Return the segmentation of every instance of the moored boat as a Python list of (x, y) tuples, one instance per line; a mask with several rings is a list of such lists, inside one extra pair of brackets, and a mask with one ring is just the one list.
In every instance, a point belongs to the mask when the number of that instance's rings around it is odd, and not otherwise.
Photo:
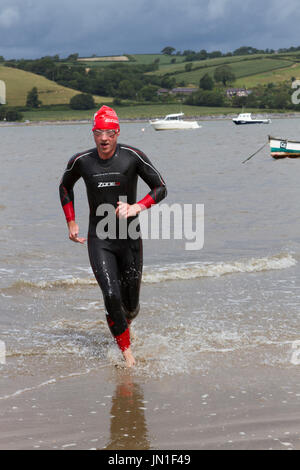
[(158, 119), (154, 121), (151, 120), (149, 121), (151, 125), (154, 129), (158, 131), (162, 130), (166, 130), (189, 129), (197, 129), (203, 127), (199, 125), (197, 121), (193, 121), (183, 120), (184, 113), (179, 113), (177, 114), (172, 114), (166, 115), (164, 119)]
[(300, 157), (300, 141), (296, 141), (287, 139), (282, 139), (276, 138), (269, 136), (269, 142), (270, 146), (271, 156), (276, 159), (288, 157), (291, 158), (295, 158)]
[(233, 118), (232, 120), (236, 125), (255, 124), (267, 124), (271, 123), (271, 120), (269, 119), (264, 119), (252, 118), (252, 114), (250, 113), (241, 113), (243, 114), (239, 114), (237, 118)]

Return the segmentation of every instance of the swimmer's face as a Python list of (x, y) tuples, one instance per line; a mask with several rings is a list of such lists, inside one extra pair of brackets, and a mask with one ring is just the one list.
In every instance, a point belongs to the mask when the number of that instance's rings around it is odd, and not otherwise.
[(102, 159), (107, 159), (113, 156), (116, 148), (118, 136), (119, 136), (120, 132), (119, 130), (104, 130), (98, 129), (93, 132), (95, 141), (99, 155)]

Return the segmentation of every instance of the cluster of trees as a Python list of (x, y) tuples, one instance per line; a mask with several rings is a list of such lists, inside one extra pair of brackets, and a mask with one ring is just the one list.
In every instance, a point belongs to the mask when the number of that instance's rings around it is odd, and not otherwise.
[(96, 105), (93, 96), (89, 94), (87, 94), (81, 93), (83, 94), (78, 94), (71, 98), (70, 103), (70, 105), (71, 109), (80, 110), (87, 110), (95, 108)]
[(26, 106), (26, 107), (33, 108), (38, 108), (42, 103), (39, 99), (38, 95), (38, 91), (37, 87), (33, 87), (32, 90), (29, 91), (27, 95)]
[(300, 111), (300, 104), (294, 104), (292, 100), (292, 93), (291, 88), (286, 84), (277, 85), (271, 84), (266, 85), (253, 88), (248, 96), (235, 96), (231, 98), (226, 97), (223, 89), (215, 87), (211, 90), (201, 88), (190, 96), (186, 98), (185, 103), (190, 105), (222, 107), (235, 107), (240, 108), (244, 107), (249, 108), (267, 109), (290, 110)]
[(226, 105), (225, 87), (228, 83), (232, 83), (235, 79), (235, 75), (230, 67), (226, 65), (224, 65), (216, 68), (213, 77), (207, 73), (200, 79), (199, 87), (198, 91), (197, 91), (186, 98), (185, 103), (190, 105), (205, 106), (209, 106), (220, 107)]
[(198, 52), (191, 50), (184, 50), (183, 52), (179, 51), (176, 52), (176, 49), (170, 46), (166, 46), (161, 52), (162, 54), (169, 55), (184, 56), (186, 61), (205, 60), (211, 58), (224, 57), (229, 55), (232, 56), (232, 53), (226, 54), (224, 54), (220, 51), (216, 51), (208, 52), (204, 49), (203, 49)]
[(277, 84), (270, 83), (266, 85), (261, 85), (253, 88), (248, 96), (242, 97), (235, 96), (232, 100), (232, 106), (242, 107), (243, 106), (251, 108), (270, 109), (278, 109), (282, 110), (286, 109), (293, 110), (300, 110), (300, 104), (294, 104), (292, 99), (292, 95), (294, 91), (291, 87), (291, 83), (285, 82), (287, 83)]
[(232, 107), (242, 108), (243, 107), (249, 108), (288, 110), (300, 111), (300, 104), (293, 104), (291, 87), (287, 84), (276, 85), (271, 83), (267, 85), (263, 85), (253, 88), (248, 96), (235, 96), (231, 98), (226, 97), (224, 90), (215, 87), (211, 90), (201, 88), (186, 99), (186, 104), (199, 106)]
[(293, 46), (289, 48), (282, 48), (278, 49), (277, 53), (284, 53), (295, 52), (300, 51), (300, 46), (295, 47)]
[(233, 83), (235, 79), (235, 76), (230, 66), (224, 65), (216, 68), (213, 77), (207, 73), (200, 80), (199, 86), (199, 90), (191, 95), (186, 99), (186, 104), (192, 105), (203, 106), (222, 106), (226, 105), (225, 87), (230, 83)]
[(260, 50), (252, 47), (250, 46), (243, 46), (233, 51), (232, 55), (235, 56), (245, 55), (262, 54), (274, 54), (275, 52), (275, 50), (271, 49)]
[(0, 121), (6, 121), (10, 122), (21, 121), (23, 118), (23, 114), (19, 111), (16, 109), (9, 109), (4, 106), (0, 105)]
[(192, 94), (185, 99), (185, 104), (199, 106), (206, 106), (221, 107), (225, 105), (225, 96), (223, 91), (219, 89), (207, 90), (199, 89), (198, 91)]

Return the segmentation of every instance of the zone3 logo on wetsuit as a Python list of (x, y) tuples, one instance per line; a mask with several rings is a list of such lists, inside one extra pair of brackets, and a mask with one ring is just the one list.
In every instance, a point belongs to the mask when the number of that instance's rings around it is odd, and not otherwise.
[(120, 186), (120, 183), (118, 182), (101, 182), (98, 184), (98, 188), (111, 187), (116, 186)]
[(73, 186), (82, 177), (86, 185), (90, 212), (88, 239), (88, 246), (90, 262), (95, 276), (102, 291), (107, 314), (108, 325), (121, 350), (127, 349), (130, 345), (130, 338), (128, 326), (133, 318), (139, 313), (139, 296), (143, 262), (141, 237), (135, 240), (129, 238), (125, 239), (98, 239), (96, 229), (101, 217), (97, 216), (97, 209), (102, 204), (110, 204), (117, 208), (117, 204), (125, 195), (127, 204), (136, 204), (137, 186), (138, 175), (140, 176), (150, 188), (150, 192), (138, 203), (148, 208), (162, 200), (167, 195), (166, 186), (162, 177), (144, 153), (134, 147), (118, 144), (113, 156), (106, 160), (100, 158), (96, 148), (75, 155), (70, 159), (60, 184), (60, 198), (67, 222), (75, 220)]

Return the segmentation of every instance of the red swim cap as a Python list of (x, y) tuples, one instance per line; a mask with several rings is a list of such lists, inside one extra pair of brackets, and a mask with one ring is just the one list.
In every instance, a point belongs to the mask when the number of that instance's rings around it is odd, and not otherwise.
[(118, 117), (115, 111), (107, 106), (103, 105), (97, 112), (94, 116), (94, 123), (92, 131), (99, 129), (107, 130), (111, 129), (118, 130), (120, 129)]

